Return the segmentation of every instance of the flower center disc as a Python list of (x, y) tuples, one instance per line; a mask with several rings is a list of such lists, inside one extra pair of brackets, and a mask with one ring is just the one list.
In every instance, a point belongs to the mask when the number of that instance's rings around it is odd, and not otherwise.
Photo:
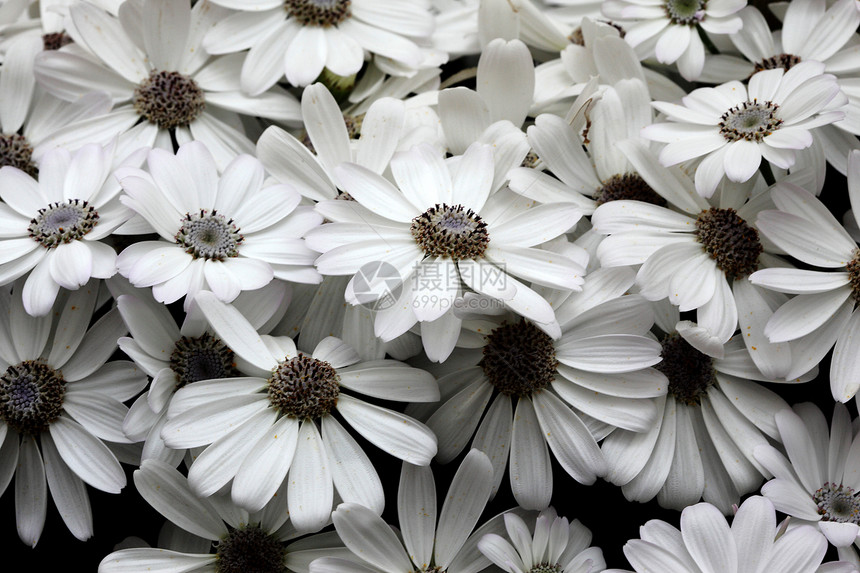
[(38, 176), (38, 169), (32, 159), (33, 150), (24, 136), (16, 134), (6, 135), (0, 133), (0, 167), (9, 166), (15, 167), (23, 171), (34, 178)]
[(222, 540), (217, 545), (215, 568), (216, 573), (282, 573), (287, 571), (284, 562), (286, 554), (284, 546), (273, 537), (267, 534), (257, 525), (250, 525), (240, 529), (234, 529)]
[(527, 573), (562, 573), (563, 569), (558, 563), (553, 564), (546, 562), (545, 562), (534, 565)]
[(454, 260), (476, 259), (483, 255), (489, 243), (489, 236), (486, 223), (477, 214), (461, 205), (438, 204), (412, 220), (411, 233), (427, 257), (449, 257)]
[(0, 378), (0, 416), (12, 429), (22, 434), (36, 435), (47, 429), (51, 423), (58, 418), (62, 410), (66, 382), (59, 372), (41, 362), (29, 360), (9, 366)]
[(667, 201), (653, 190), (638, 174), (632, 173), (627, 173), (622, 175), (618, 174), (614, 175), (605, 181), (602, 188), (598, 190), (595, 199), (598, 205), (617, 200), (636, 200), (660, 206), (667, 206)]
[(755, 64), (754, 67), (753, 75), (758, 72), (771, 69), (782, 69), (787, 71), (800, 62), (801, 58), (795, 55), (783, 53), (763, 60)]
[(757, 230), (749, 226), (743, 219), (739, 217), (734, 209), (724, 209), (712, 208), (700, 213), (697, 219), (695, 232), (697, 239), (727, 277), (732, 279), (746, 276), (758, 269), (758, 257), (763, 251)]
[(825, 483), (823, 487), (816, 491), (812, 500), (817, 504), (819, 513), (824, 521), (832, 521), (842, 523), (852, 523), (860, 525), (860, 502), (852, 488), (841, 485), (837, 486), (831, 483)]
[(328, 414), (336, 405), (339, 394), (339, 377), (335, 369), (328, 363), (300, 353), (295, 357), (277, 366), (269, 380), (268, 395), (270, 402), (284, 415), (302, 419), (316, 419)]
[(176, 72), (159, 71), (153, 70), (148, 78), (141, 82), (135, 90), (133, 98), (133, 105), (138, 114), (145, 119), (163, 129), (169, 129), (182, 126), (186, 126), (196, 119), (205, 108), (205, 102), (204, 93), (193, 79)]
[(849, 275), (850, 283), (852, 290), (852, 295), (855, 300), (856, 301), (860, 302), (860, 248), (856, 248), (853, 253), (854, 257), (847, 265), (847, 270)]
[(43, 42), (43, 50), (48, 51), (58, 50), (65, 45), (72, 43), (72, 38), (62, 32), (58, 32), (56, 33), (43, 34), (42, 38)]
[(667, 0), (664, 5), (667, 16), (673, 24), (693, 26), (702, 20), (704, 16), (704, 12), (707, 2), (706, 0)]
[(177, 389), (191, 383), (203, 380), (227, 378), (238, 376), (239, 372), (235, 366), (233, 351), (220, 340), (207, 332), (199, 337), (181, 337), (176, 343), (169, 360), (171, 370), (175, 373)]
[(86, 201), (82, 201), (75, 199), (70, 199), (65, 203), (54, 203), (39, 211), (38, 215), (32, 219), (28, 228), (29, 236), (48, 249), (56, 248), (59, 244), (79, 240), (92, 230), (98, 222), (99, 218), (98, 212)]
[(513, 396), (528, 396), (547, 387), (553, 381), (558, 363), (552, 338), (533, 324), (524, 320), (511, 324), (504, 323), (492, 331), (483, 350), (483, 357), (479, 363), (491, 384), (501, 393)]
[(722, 115), (719, 125), (721, 134), (729, 141), (737, 141), (744, 139), (749, 141), (760, 142), (766, 137), (778, 129), (784, 121), (774, 115), (780, 106), (769, 101), (761, 103), (756, 101), (747, 101), (732, 108)]
[(200, 258), (211, 260), (223, 261), (230, 257), (235, 257), (239, 255), (238, 246), (243, 243), (244, 239), (232, 219), (227, 219), (213, 210), (210, 215), (206, 210), (201, 210), (197, 215), (186, 214), (181, 227), (175, 237), (176, 243), (183, 247), (195, 260)]
[(668, 335), (661, 341), (662, 349), (661, 353), (662, 361), (654, 366), (658, 370), (666, 376), (669, 382), (668, 393), (674, 396), (676, 400), (688, 405), (700, 405), (701, 397), (716, 380), (711, 358), (695, 349), (676, 333)]
[(351, 15), (350, 6), (352, 0), (285, 0), (284, 7), (288, 15), (296, 19), (300, 23), (305, 26), (321, 27), (325, 28), (338, 25)]

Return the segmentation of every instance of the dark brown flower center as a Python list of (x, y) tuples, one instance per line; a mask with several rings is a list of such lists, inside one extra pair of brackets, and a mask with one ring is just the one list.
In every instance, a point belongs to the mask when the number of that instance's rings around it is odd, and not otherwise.
[(284, 6), (288, 16), (295, 18), (298, 22), (305, 26), (321, 27), (325, 28), (338, 25), (351, 15), (351, 0), (285, 0)]
[(763, 70), (780, 69), (787, 71), (797, 64), (801, 62), (801, 58), (795, 55), (782, 53), (776, 56), (772, 56), (754, 64), (754, 70), (752, 75)]
[(847, 265), (847, 270), (849, 275), (850, 283), (852, 290), (852, 294), (855, 301), (860, 302), (860, 248), (856, 248), (854, 251), (852, 260)]
[(153, 70), (148, 78), (141, 82), (135, 90), (133, 98), (133, 105), (138, 114), (145, 119), (163, 129), (169, 129), (188, 125), (202, 113), (205, 107), (204, 93), (199, 87), (195, 80), (177, 72), (170, 72)]
[(339, 377), (335, 369), (327, 362), (299, 353), (297, 356), (284, 362), (277, 367), (269, 380), (268, 395), (271, 404), (284, 415), (302, 419), (315, 419), (329, 414), (336, 405), (340, 392)]
[(490, 383), (501, 393), (514, 396), (529, 396), (547, 387), (553, 381), (558, 363), (552, 338), (531, 323), (523, 319), (515, 323), (504, 323), (492, 331), (483, 350), (483, 357), (479, 363)]
[(63, 243), (69, 243), (82, 238), (98, 224), (99, 214), (88, 202), (70, 198), (66, 203), (54, 203), (39, 211), (38, 215), (30, 221), (28, 228), (29, 236), (47, 249), (52, 249)]
[(780, 106), (771, 102), (746, 101), (732, 108), (722, 115), (719, 125), (721, 134), (729, 141), (738, 141), (744, 139), (749, 141), (760, 142), (766, 137), (778, 129), (784, 121), (775, 115)]
[(43, 42), (43, 50), (50, 51), (57, 50), (66, 45), (72, 43), (73, 39), (61, 31), (56, 33), (43, 34), (42, 38)]
[(758, 231), (750, 226), (732, 208), (722, 209), (713, 207), (701, 212), (697, 219), (695, 232), (697, 239), (727, 277), (732, 279), (746, 276), (757, 270), (759, 255), (764, 251), (759, 239)]
[(287, 570), (284, 563), (286, 552), (285, 546), (272, 536), (266, 533), (257, 525), (249, 525), (238, 529), (233, 529), (217, 545), (215, 568), (216, 573), (285, 573)]
[(59, 416), (62, 410), (66, 383), (60, 372), (41, 362), (32, 360), (27, 360), (18, 364), (9, 366), (0, 378), (0, 417), (14, 430), (22, 434), (37, 435), (47, 429)]
[(486, 223), (477, 214), (461, 205), (438, 204), (412, 220), (411, 233), (427, 257), (448, 257), (454, 260), (476, 259), (482, 256), (489, 244), (489, 236)]
[(235, 365), (233, 351), (218, 338), (207, 332), (199, 337), (181, 337), (176, 343), (169, 360), (171, 370), (175, 373), (177, 389), (191, 383), (203, 380), (227, 378), (234, 377), (240, 374)]
[(594, 197), (598, 205), (617, 200), (636, 200), (660, 206), (667, 206), (667, 201), (653, 190), (638, 174), (633, 173), (615, 174), (605, 181)]
[(0, 167), (9, 166), (17, 168), (25, 172), (32, 177), (36, 178), (38, 174), (38, 168), (32, 160), (33, 149), (24, 136), (17, 134), (12, 134), (8, 135), (0, 134)]
[(699, 405), (703, 394), (717, 381), (711, 358), (695, 349), (679, 335), (676, 333), (668, 335), (661, 341), (662, 349), (661, 353), (662, 361), (654, 367), (664, 374), (669, 382), (668, 393), (680, 402), (689, 405)]
[(228, 219), (214, 210), (210, 213), (202, 209), (198, 214), (186, 214), (181, 227), (175, 237), (176, 243), (183, 247), (193, 258), (222, 261), (239, 255), (238, 247), (244, 242), (244, 238), (239, 231), (232, 219)]

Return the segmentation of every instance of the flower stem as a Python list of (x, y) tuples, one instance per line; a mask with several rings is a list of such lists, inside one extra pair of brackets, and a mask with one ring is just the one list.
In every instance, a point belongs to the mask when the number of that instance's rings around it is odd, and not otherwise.
[(702, 27), (697, 24), (696, 29), (703, 43), (707, 49), (711, 54), (720, 54), (719, 50), (709, 37)]

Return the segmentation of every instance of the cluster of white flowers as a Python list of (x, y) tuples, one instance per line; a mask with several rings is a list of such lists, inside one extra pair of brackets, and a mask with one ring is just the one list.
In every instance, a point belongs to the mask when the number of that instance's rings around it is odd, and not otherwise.
[[(87, 487), (118, 494), (132, 474), (136, 493), (167, 519), (157, 548), (132, 539), (102, 557), (99, 573), (481, 573), (596, 573), (610, 570), (588, 527), (554, 510), (576, 510), (564, 486), (609, 481), (628, 500), (680, 510), (679, 525), (649, 520), (622, 551), (638, 573), (858, 573), (860, 540), (860, 423), (845, 406), (860, 392), (860, 105), (860, 1), (806, 0), (750, 5), (738, 0), (0, 0), (0, 492), (13, 497), (19, 540), (36, 546), (52, 502), (74, 538), (87, 541), (98, 528)], [(487, 520), (488, 503), (502, 491), (518, 504)], [(446, 463), (453, 473), (438, 504), (436, 482)], [(800, 385), (808, 402), (788, 403), (784, 389)], [(403, 461), (397, 492), (382, 478)], [(601, 516), (576, 515), (600, 533)], [(384, 508), (396, 497), (396, 529)]]

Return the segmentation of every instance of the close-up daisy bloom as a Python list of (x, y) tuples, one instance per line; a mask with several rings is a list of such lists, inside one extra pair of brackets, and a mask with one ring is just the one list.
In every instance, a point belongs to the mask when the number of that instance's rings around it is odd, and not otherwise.
[(856, 496), (860, 487), (860, 441), (856, 446), (851, 417), (843, 403), (835, 403), (829, 433), (823, 413), (812, 403), (800, 403), (793, 410), (787, 409), (776, 414), (776, 420), (785, 454), (770, 445), (762, 445), (755, 448), (755, 458), (775, 476), (761, 488), (761, 493), (773, 502), (776, 509), (792, 517), (795, 522), (816, 525), (832, 545), (841, 548), (849, 547), (860, 534), (860, 499)]
[(339, 76), (351, 76), (358, 73), (369, 56), (388, 58), (407, 69), (417, 70), (423, 60), (423, 53), (417, 42), (429, 41), (434, 29), (434, 20), (426, 0), (210, 0), (216, 4), (236, 11), (221, 20), (208, 32), (203, 41), (205, 50), (213, 54), (226, 54), (248, 50), (241, 68), (241, 84), (244, 91), (252, 95), (263, 93), (283, 77), (292, 85), (303, 87), (313, 83), (325, 69)]
[[(452, 302), (461, 291), (460, 281), (474, 291), (504, 302), (505, 306), (548, 329), (555, 318), (550, 304), (515, 276), (537, 284), (568, 290), (578, 290), (585, 270), (579, 261), (537, 248), (542, 243), (555, 238), (573, 226), (583, 213), (576, 204), (563, 202), (538, 206), (505, 189), (492, 193), (494, 161), (491, 145), (474, 143), (460, 156), (447, 160), (435, 149), (426, 144), (395, 154), (390, 166), (397, 185), (357, 164), (345, 163), (336, 169), (338, 177), (359, 208), (350, 201), (322, 201), (315, 209), (331, 221), (306, 235), (310, 247), (323, 253), (314, 263), (322, 275), (353, 275), (366, 263), (384, 262), (391, 265), (400, 275), (403, 287), (395, 304), (375, 314), (376, 334), (386, 341), (396, 337), (420, 321), (425, 347), (436, 361), (444, 360), (453, 348), (460, 329), (460, 320), (454, 315)], [(347, 287), (347, 301), (352, 289)]]
[(40, 53), (36, 58), (35, 73), (40, 86), (60, 99), (72, 101), (92, 91), (104, 91), (110, 94), (116, 107), (92, 128), (122, 134), (142, 145), (171, 149), (172, 138), (181, 144), (193, 140), (204, 141), (222, 168), (239, 153), (253, 153), (253, 144), (243, 132), (237, 113), (248, 113), (295, 124), (300, 120), (299, 104), (291, 94), (277, 89), (251, 98), (240, 90), (237, 76), (240, 63), (235, 57), (210, 57), (201, 45), (204, 33), (226, 15), (226, 10), (212, 5), (208, 0), (195, 3), (193, 8), (187, 0), (127, 0), (118, 18), (87, 2), (79, 2), (70, 8), (70, 19), (75, 31), (75, 43), (60, 50)]
[(436, 450), (436, 437), (423, 424), (398, 412), (369, 403), (345, 393), (344, 389), (390, 400), (407, 401), (437, 401), (438, 387), (431, 374), (392, 360), (361, 362), (356, 352), (334, 336), (325, 339), (310, 353), (299, 352), (291, 338), (259, 335), (241, 313), (204, 290), (194, 298), (216, 334), (254, 371), (252, 376), (193, 382), (176, 392), (168, 409), (168, 420), (161, 433), (168, 448), (194, 448), (207, 446), (195, 459), (189, 471), (189, 481), (198, 495), (211, 496), (232, 480), (232, 498), (239, 505), (256, 511), (273, 497), (286, 478), (292, 524), (302, 531), (318, 531), (329, 520), (335, 488), (343, 501), (359, 502), (381, 513), (384, 497), (378, 477), (365, 453), (333, 415), (337, 411), (356, 432), (391, 455), (418, 465), (428, 465)]
[(130, 361), (108, 361), (116, 348), (116, 339), (127, 332), (119, 314), (114, 308), (90, 326), (99, 290), (99, 281), (93, 280), (79, 289), (58, 299), (51, 314), (34, 318), (26, 314), (21, 296), (22, 285), (20, 281), (11, 288), (0, 289), (0, 306), (3, 310), (2, 339), (0, 348), (0, 421), (0, 490), (4, 490), (13, 478), (18, 537), (27, 545), (36, 546), (45, 524), (49, 493), (69, 530), (77, 539), (86, 540), (93, 534), (93, 517), (86, 485), (116, 495), (126, 484), (126, 477), (115, 454), (106, 443), (121, 444), (130, 442), (122, 432), (122, 421), (128, 408), (121, 403), (138, 393), (146, 383), (145, 377)]
[(328, 535), (314, 536), (296, 540), (300, 533), (292, 526), (283, 499), (275, 500), (258, 511), (249, 512), (227, 500), (203, 499), (196, 496), (185, 477), (172, 467), (157, 460), (146, 460), (134, 474), (134, 483), (141, 496), (155, 509), (195, 542), (185, 541), (184, 545), (203, 549), (203, 551), (183, 551), (146, 547), (121, 549), (106, 556), (99, 565), (98, 573), (129, 573), (133, 571), (158, 571), (164, 573), (184, 573), (192, 570), (198, 573), (271, 573), (287, 571), (294, 573), (308, 573), (307, 563), (323, 555), (346, 554), (346, 550)]
[(743, 23), (736, 13), (747, 4), (747, 0), (607, 0), (601, 5), (604, 16), (623, 23), (626, 41), (635, 48), (643, 59), (653, 56), (662, 64), (677, 64), (678, 70), (684, 79), (691, 81), (697, 80), (705, 65), (706, 46), (702, 39), (712, 35), (724, 35), (734, 33), (741, 29)]
[(621, 277), (625, 272), (598, 273), (601, 287), (615, 281), (617, 289), (586, 286), (582, 293), (574, 293), (559, 308), (562, 334), (555, 340), (530, 322), (507, 312), (500, 316), (476, 315), (464, 318), (464, 330), (479, 340), (476, 349), (456, 351), (452, 356), (459, 367), (439, 378), (442, 395), (439, 405), (414, 405), (408, 410), (423, 418), (439, 438), (438, 462), (447, 463), (456, 457), (471, 439), (471, 446), (491, 454), (494, 470), (494, 488), (498, 489), (507, 468), (514, 499), (524, 508), (541, 510), (548, 506), (555, 487), (550, 463), (552, 458), (577, 482), (589, 484), (607, 473), (607, 465), (596, 443), (617, 427), (640, 433), (655, 424), (658, 413), (652, 398), (666, 394), (666, 378), (652, 367), (660, 361), (660, 344), (645, 336), (654, 322), (649, 303), (637, 295), (618, 297), (631, 284), (633, 276)]
[[(764, 288), (796, 295), (776, 309), (767, 322), (763, 333), (773, 342), (794, 341), (794, 346), (804, 351), (792, 359), (789, 376), (801, 375), (820, 361), (835, 344), (830, 370), (830, 388), (833, 399), (844, 403), (854, 397), (860, 387), (856, 377), (858, 354), (855, 333), (860, 326), (860, 313), (856, 309), (860, 255), (857, 242), (814, 195), (799, 187), (785, 183), (777, 186), (771, 195), (777, 209), (760, 212), (757, 221), (758, 228), (775, 244), (814, 269), (762, 269), (750, 275), (750, 281)], [(860, 205), (860, 152), (854, 151), (849, 160), (850, 175), (848, 182), (852, 205)], [(852, 212), (854, 217), (860, 212), (855, 208)]]
[(598, 547), (589, 546), (592, 538), (591, 531), (577, 520), (570, 523), (566, 517), (558, 516), (554, 508), (550, 507), (542, 511), (535, 520), (533, 528), (528, 527), (524, 519), (513, 512), (504, 514), (506, 536), (493, 533), (484, 534), (478, 544), (478, 549), (498, 567), (512, 573), (598, 573), (606, 568), (602, 550)]
[(659, 158), (662, 165), (669, 166), (703, 157), (695, 172), (696, 190), (703, 196), (710, 196), (724, 176), (735, 182), (746, 182), (756, 173), (763, 159), (777, 167), (787, 169), (794, 165), (796, 152), (813, 144), (811, 129), (844, 119), (844, 112), (839, 110), (847, 101), (833, 75), (824, 73), (824, 64), (807, 60), (786, 71), (781, 68), (761, 71), (752, 76), (747, 86), (735, 80), (713, 88), (707, 87), (694, 90), (682, 99), (682, 104), (654, 101), (653, 106), (671, 121), (644, 127), (642, 137), (667, 144), (660, 152)]
[[(161, 434), (170, 400), (178, 389), (196, 381), (236, 377), (242, 374), (242, 363), (222, 340), (212, 333), (206, 320), (194, 304), (179, 327), (165, 306), (156, 302), (147, 291), (116, 295), (117, 307), (129, 330), (130, 336), (118, 339), (118, 345), (152, 380), (149, 387), (131, 406), (123, 424), (123, 431), (133, 441), (144, 441), (140, 459), (158, 458), (176, 467), (186, 452), (165, 446)], [(268, 326), (274, 326), (286, 310), (284, 303), (288, 296), (288, 287), (283, 283), (276, 281), (259, 290), (242, 292), (232, 304), (259, 330), (265, 331)]]
[(112, 171), (122, 166), (138, 167), (145, 156), (138, 151), (127, 157), (118, 157), (116, 141), (105, 147), (95, 144), (88, 144), (73, 154), (64, 149), (51, 150), (43, 157), (38, 173), (38, 180), (18, 168), (7, 166), (0, 168), (0, 219), (2, 226), (0, 233), (0, 284), (7, 284), (28, 273), (22, 293), (25, 308), (30, 315), (39, 316), (49, 313), (61, 288), (72, 290), (79, 288), (93, 278), (108, 279), (117, 272), (117, 254), (113, 247), (103, 241), (134, 214), (119, 201), (120, 186), (112, 176)]
[(202, 142), (190, 142), (180, 147), (176, 155), (160, 149), (150, 150), (147, 160), (148, 171), (126, 168), (116, 173), (125, 193), (120, 199), (122, 203), (142, 216), (158, 234), (161, 240), (137, 242), (124, 250), (117, 259), (118, 271), (138, 288), (152, 287), (155, 300), (169, 304), (185, 296), (186, 311), (197, 292), (208, 289), (226, 302), (234, 300), (242, 291), (259, 289), (275, 278), (315, 284), (322, 279), (313, 267), (315, 253), (306, 246), (302, 235), (322, 222), (322, 218), (308, 207), (299, 206), (302, 197), (291, 187), (283, 184), (266, 185), (264, 167), (255, 157), (239, 155), (219, 173), (212, 155)]
[[(707, 503), (692, 505), (681, 511), (680, 530), (663, 521), (655, 520), (649, 521), (640, 528), (641, 539), (630, 540), (624, 547), (624, 553), (636, 573), (649, 573), (655, 571), (670, 571), (674, 573), (726, 572), (747, 573), (779, 571), (794, 573), (815, 573), (824, 560), (827, 544), (823, 536), (810, 526), (793, 527), (784, 532), (778, 529), (773, 505), (764, 497), (752, 496), (739, 506), (730, 526), (718, 509)], [(833, 571), (851, 571), (852, 567), (840, 567)], [(620, 570), (610, 569), (605, 573), (625, 573)]]

